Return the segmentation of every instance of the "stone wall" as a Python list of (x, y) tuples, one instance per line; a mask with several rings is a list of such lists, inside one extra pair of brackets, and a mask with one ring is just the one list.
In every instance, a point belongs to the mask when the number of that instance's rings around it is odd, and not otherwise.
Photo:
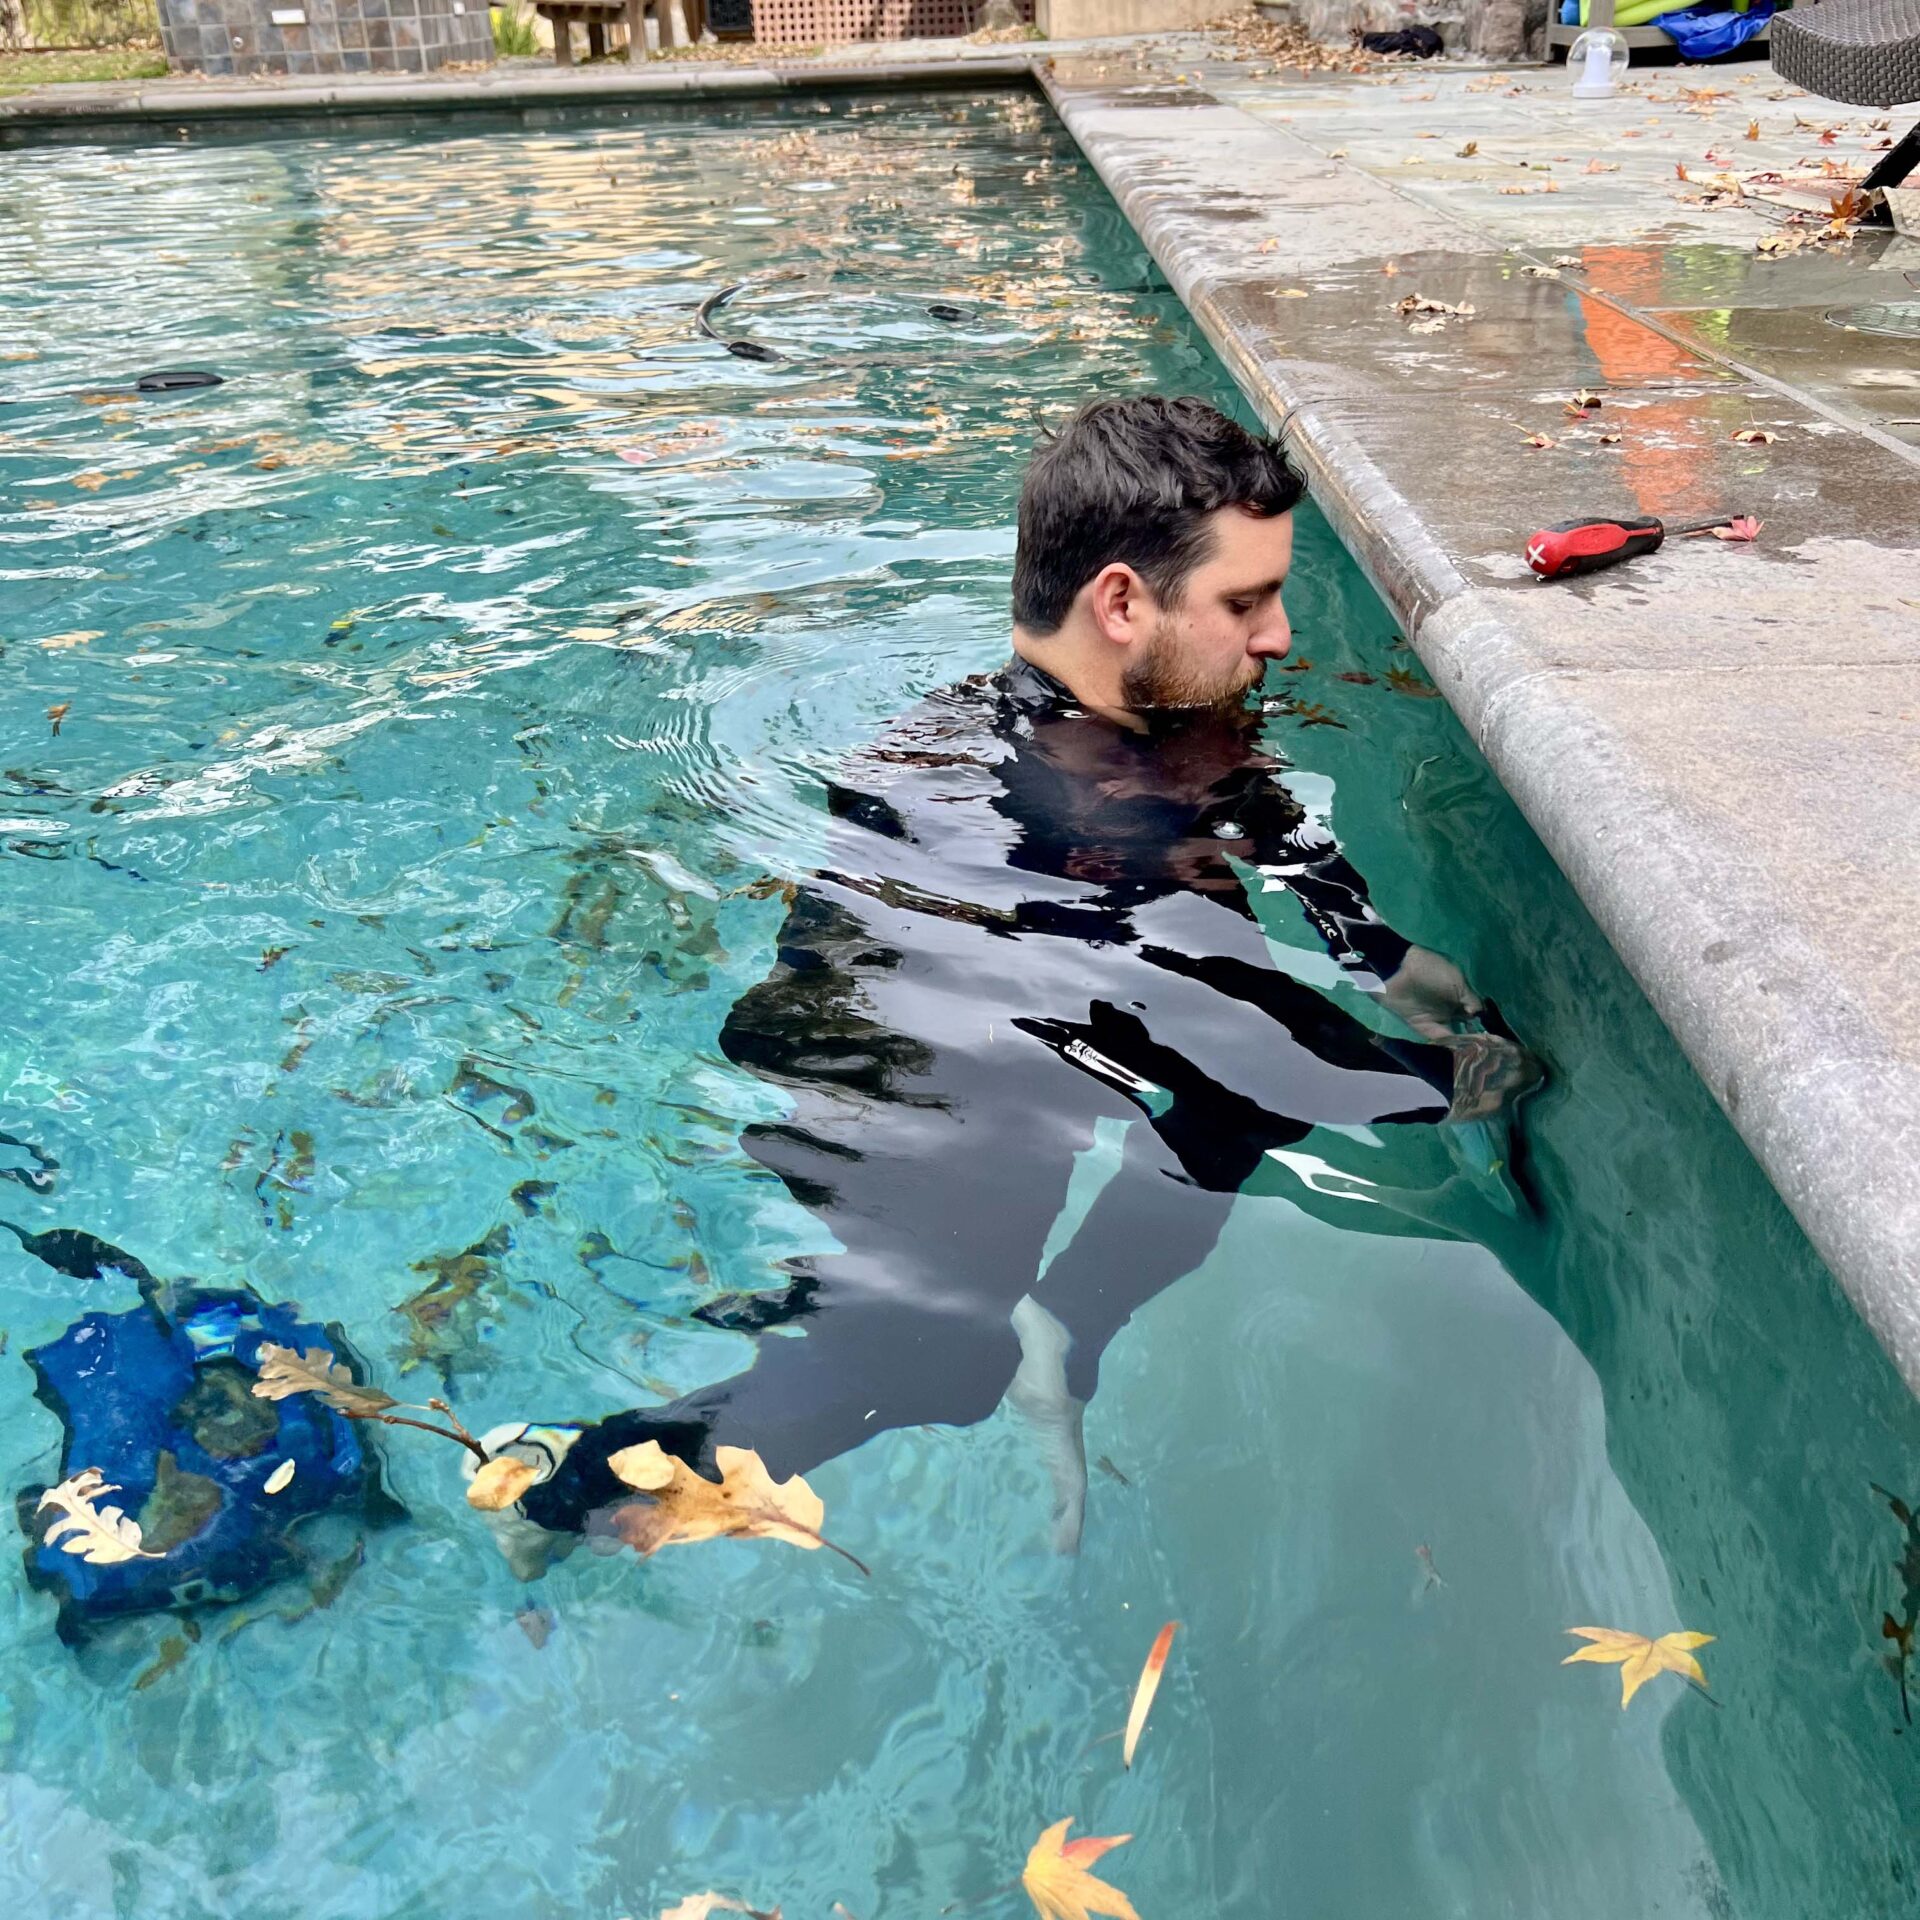
[(495, 55), (486, 0), (284, 0), (158, 0), (168, 61), (177, 69), (221, 75), (260, 74), (316, 75), (361, 72), (425, 72), (454, 63), (488, 63)]

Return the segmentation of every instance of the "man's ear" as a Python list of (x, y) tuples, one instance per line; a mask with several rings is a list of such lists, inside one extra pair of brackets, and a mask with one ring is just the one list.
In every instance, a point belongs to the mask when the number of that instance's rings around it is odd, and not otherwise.
[(1131, 567), (1116, 561), (1101, 569), (1087, 586), (1088, 608), (1097, 632), (1110, 643), (1125, 646), (1142, 638), (1151, 628), (1156, 608), (1149, 587)]

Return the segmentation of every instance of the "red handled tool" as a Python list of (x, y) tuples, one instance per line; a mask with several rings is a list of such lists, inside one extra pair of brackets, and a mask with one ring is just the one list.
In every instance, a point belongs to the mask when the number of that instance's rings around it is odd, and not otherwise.
[(1666, 538), (1739, 526), (1735, 517), (1722, 517), (1670, 526), (1654, 516), (1626, 519), (1600, 518), (1568, 522), (1534, 532), (1527, 540), (1526, 560), (1533, 571), (1545, 579), (1559, 579), (1590, 573), (1657, 550)]

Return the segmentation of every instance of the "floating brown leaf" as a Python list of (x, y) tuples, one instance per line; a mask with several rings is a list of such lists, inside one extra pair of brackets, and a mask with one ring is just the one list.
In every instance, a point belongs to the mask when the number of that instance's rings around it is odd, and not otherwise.
[(711, 1892), (691, 1896), (663, 1912), (659, 1920), (707, 1920), (718, 1911), (749, 1915), (749, 1920), (781, 1920), (781, 1909), (777, 1907), (769, 1912), (752, 1909), (743, 1903)]
[(503, 1453), (491, 1459), (477, 1469), (467, 1488), (466, 1497), (469, 1505), (480, 1511), (500, 1511), (514, 1504), (538, 1479), (539, 1471), (532, 1463)]
[(59, 1542), (62, 1551), (95, 1566), (117, 1564), (139, 1558), (162, 1558), (143, 1549), (141, 1527), (118, 1507), (97, 1505), (102, 1496), (121, 1490), (95, 1468), (88, 1468), (42, 1493), (35, 1512), (55, 1508), (57, 1515), (42, 1537), (44, 1545)]
[(1108, 1852), (1126, 1843), (1133, 1836), (1087, 1837), (1072, 1841), (1065, 1838), (1073, 1820), (1065, 1819), (1046, 1829), (1029, 1853), (1020, 1879), (1042, 1920), (1092, 1920), (1092, 1916), (1108, 1916), (1110, 1920), (1140, 1920), (1126, 1894), (1093, 1875), (1088, 1868)]
[(1623, 1711), (1641, 1686), (1662, 1671), (1674, 1672), (1706, 1690), (1706, 1678), (1691, 1650), (1712, 1642), (1714, 1636), (1688, 1631), (1674, 1632), (1656, 1639), (1612, 1629), (1579, 1626), (1567, 1631), (1593, 1643), (1569, 1655), (1561, 1664), (1582, 1662), (1619, 1663), (1621, 1668)]
[(338, 1412), (365, 1417), (375, 1416), (401, 1403), (381, 1391), (355, 1383), (349, 1370), (324, 1346), (301, 1350), (264, 1343), (259, 1350), (258, 1376), (252, 1388), (254, 1396), (277, 1401), (300, 1393), (312, 1393)]
[(46, 716), (51, 724), (51, 733), (55, 738), (60, 734), (62, 722), (71, 710), (71, 702), (61, 702), (47, 707)]
[(714, 1451), (721, 1481), (707, 1479), (651, 1441), (613, 1453), (607, 1464), (620, 1480), (648, 1498), (619, 1507), (611, 1520), (617, 1535), (646, 1558), (665, 1546), (723, 1537), (775, 1538), (809, 1550), (828, 1545), (866, 1573), (865, 1565), (820, 1535), (825, 1507), (801, 1476), (775, 1483), (758, 1454), (749, 1449), (721, 1446)]

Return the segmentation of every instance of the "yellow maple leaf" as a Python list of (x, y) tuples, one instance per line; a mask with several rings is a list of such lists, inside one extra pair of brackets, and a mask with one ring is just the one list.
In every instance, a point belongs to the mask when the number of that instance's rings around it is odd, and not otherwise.
[(1706, 1689), (1706, 1678), (1691, 1649), (1711, 1643), (1715, 1636), (1686, 1631), (1674, 1632), (1655, 1639), (1618, 1630), (1595, 1627), (1576, 1627), (1567, 1631), (1593, 1643), (1570, 1654), (1561, 1664), (1581, 1662), (1620, 1663), (1623, 1711), (1641, 1686), (1662, 1671), (1671, 1671)]
[(759, 1455), (750, 1449), (722, 1446), (714, 1450), (721, 1481), (711, 1481), (663, 1450), (655, 1440), (611, 1454), (607, 1464), (622, 1482), (648, 1497), (619, 1507), (611, 1518), (617, 1535), (646, 1558), (665, 1546), (724, 1537), (774, 1538), (810, 1550), (828, 1546), (866, 1573), (865, 1565), (821, 1535), (825, 1506), (800, 1475), (775, 1483)]
[(1140, 1920), (1128, 1896), (1088, 1871), (1094, 1861), (1131, 1839), (1131, 1834), (1066, 1840), (1071, 1818), (1057, 1822), (1043, 1833), (1030, 1852), (1020, 1879), (1042, 1920), (1092, 1920), (1092, 1916), (1109, 1916), (1111, 1920)]

